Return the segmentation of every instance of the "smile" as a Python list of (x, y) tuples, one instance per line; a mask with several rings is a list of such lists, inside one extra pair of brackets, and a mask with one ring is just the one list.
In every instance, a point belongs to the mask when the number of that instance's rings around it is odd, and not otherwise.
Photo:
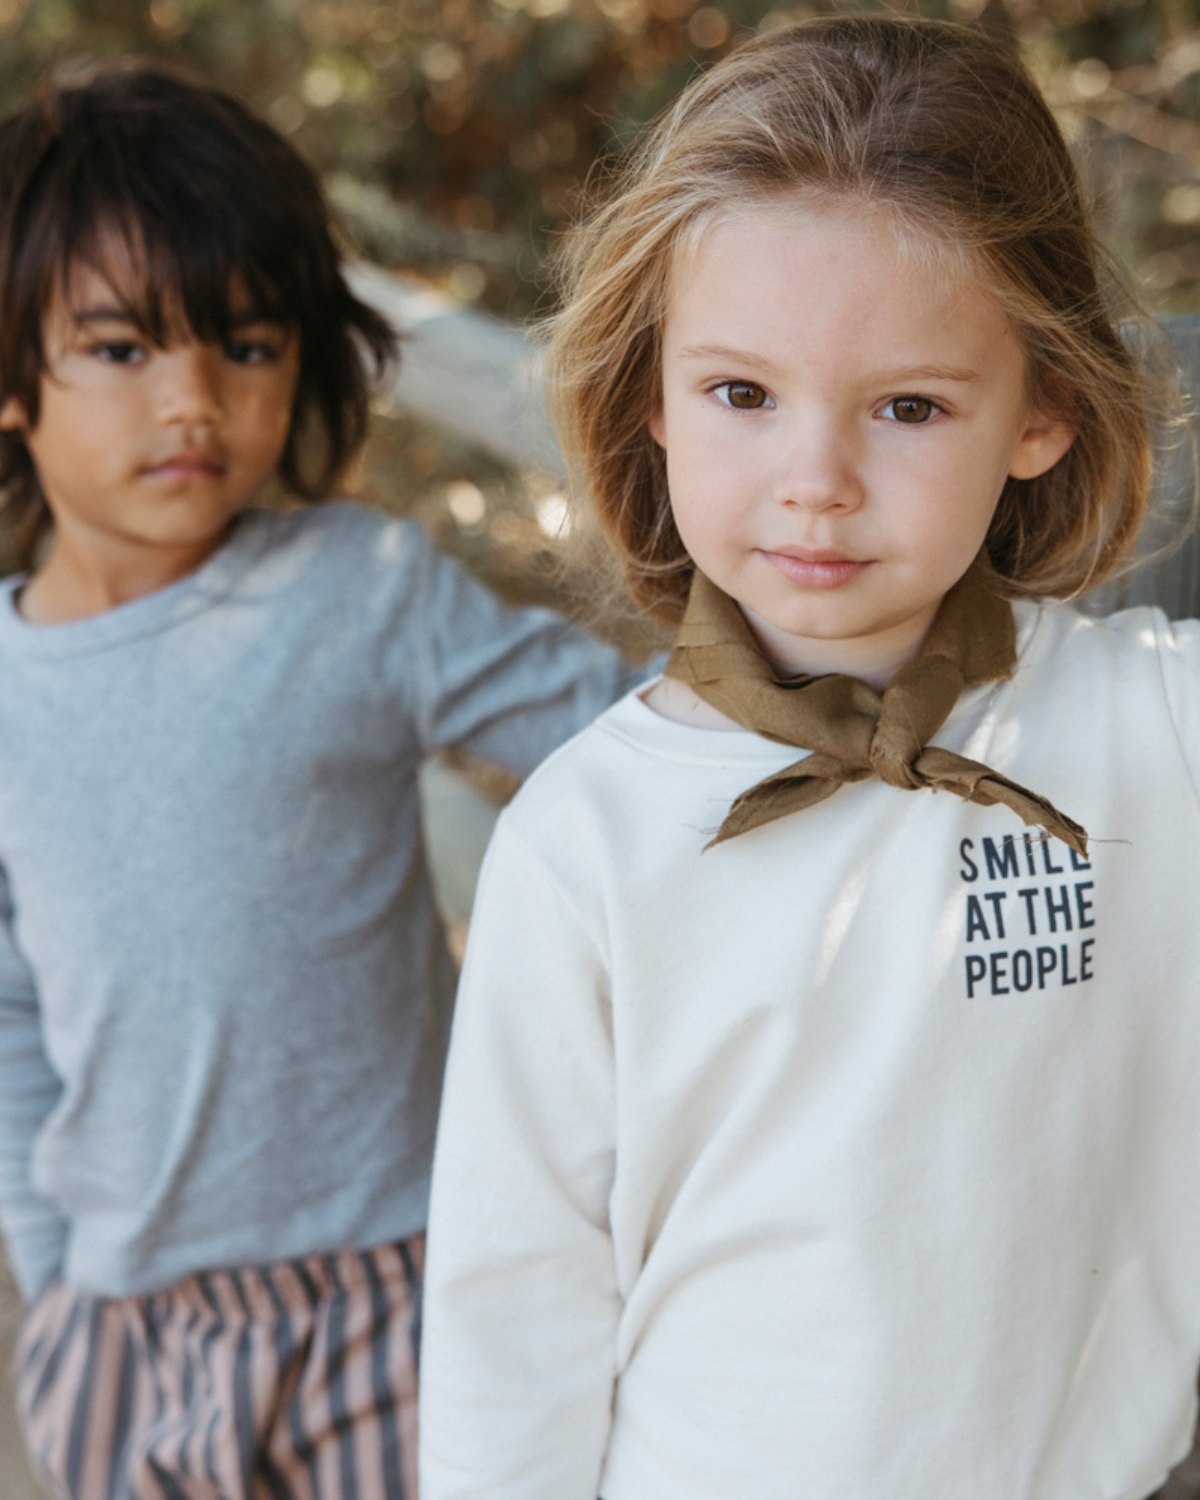
[(760, 554), (791, 583), (803, 587), (818, 589), (835, 589), (852, 582), (871, 566), (870, 561), (858, 561), (830, 551), (796, 552), (779, 552), (762, 550)]

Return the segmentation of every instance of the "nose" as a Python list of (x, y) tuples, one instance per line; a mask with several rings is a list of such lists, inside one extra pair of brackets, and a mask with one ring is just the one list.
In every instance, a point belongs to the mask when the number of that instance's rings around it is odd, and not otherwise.
[(164, 351), (159, 363), (157, 389), (159, 417), (164, 423), (193, 427), (206, 427), (216, 422), (222, 414), (221, 356), (218, 349), (195, 343), (189, 343)]
[(863, 503), (864, 493), (853, 434), (832, 412), (814, 412), (798, 416), (788, 430), (776, 478), (776, 497), (780, 504), (795, 509), (817, 513), (855, 510)]

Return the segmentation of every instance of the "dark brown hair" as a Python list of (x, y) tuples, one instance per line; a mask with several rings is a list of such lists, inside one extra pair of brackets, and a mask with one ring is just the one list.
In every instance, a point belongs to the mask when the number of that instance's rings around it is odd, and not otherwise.
[[(222, 343), (231, 339), (231, 296), (248, 296), (252, 314), (280, 322), (299, 336), (300, 368), (292, 421), (278, 474), (295, 497), (312, 501), (325, 495), (365, 437), (371, 385), (395, 355), (396, 335), (384, 319), (354, 296), (345, 282), (334, 227), (313, 171), (275, 130), (226, 93), (155, 66), (124, 62), (101, 65), (68, 82), (47, 82), (29, 104), (0, 124), (0, 402), (14, 398), (35, 427), (46, 360), (42, 328), (55, 297), (66, 294), (72, 265), (89, 264), (112, 280), (145, 337), (162, 345), (181, 314), (197, 338)], [(11, 563), (27, 568), (51, 519), (28, 451), (19, 432), (0, 432), (0, 523)]]
[(928, 20), (862, 16), (804, 21), (752, 39), (691, 85), (615, 174), (605, 200), (567, 246), (563, 311), (553, 320), (547, 365), (550, 399), (575, 476), (620, 557), (628, 586), (640, 605), (668, 625), (679, 620), (693, 570), (671, 517), (664, 456), (645, 425), (661, 399), (661, 340), (675, 266), (712, 224), (797, 194), (816, 204), (859, 203), (889, 216), (913, 253), (972, 276), (999, 302), (1025, 351), (1031, 395), (1048, 414), (1068, 419), (1078, 435), (1064, 458), (1038, 478), (1006, 481), (988, 536), (988, 553), (1010, 593), (1069, 595), (1106, 577), (1126, 559), (1144, 512), (1151, 468), (1149, 383), (1119, 337), (1114, 320), (1133, 306), (1094, 237), (1073, 162), (1049, 109), (1012, 49), (976, 29)]

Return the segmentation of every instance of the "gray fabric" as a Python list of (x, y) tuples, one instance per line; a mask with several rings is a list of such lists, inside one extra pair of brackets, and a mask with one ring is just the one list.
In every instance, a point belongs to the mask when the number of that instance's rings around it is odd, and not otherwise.
[(433, 549), (419, 528), (347, 504), (278, 515), (248, 513), (214, 559), (181, 583), (87, 621), (34, 628), (16, 612), (14, 579), (0, 589), (0, 1215), (17, 1277), (27, 1296), (60, 1272), (75, 1288), (115, 1295), (149, 1290), (197, 1269), (283, 1259), (327, 1248), (362, 1248), (424, 1228), (430, 1158), (454, 975), (437, 918), (421, 845), (416, 770), (431, 750), (456, 743), (523, 773), (638, 679), (613, 653), (545, 611), (509, 611)]

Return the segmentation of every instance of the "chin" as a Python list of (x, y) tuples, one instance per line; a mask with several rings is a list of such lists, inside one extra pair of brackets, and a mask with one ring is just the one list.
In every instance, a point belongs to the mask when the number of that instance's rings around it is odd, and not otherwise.
[(175, 541), (202, 540), (225, 529), (236, 512), (224, 506), (216, 507), (184, 503), (166, 507), (147, 521), (147, 531)]

